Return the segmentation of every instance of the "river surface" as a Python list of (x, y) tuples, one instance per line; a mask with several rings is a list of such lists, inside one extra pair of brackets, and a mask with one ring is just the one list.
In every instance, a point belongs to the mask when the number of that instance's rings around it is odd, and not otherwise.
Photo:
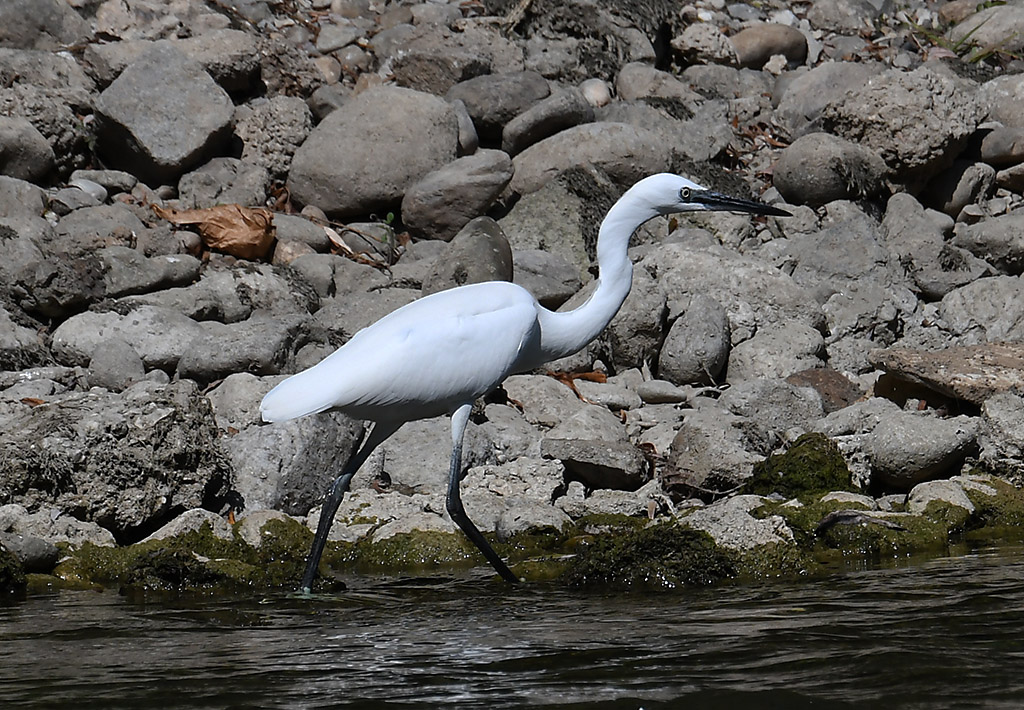
[(545, 584), (507, 585), (484, 579), (355, 580), (348, 594), (305, 599), (288, 596), (215, 598), (206, 596), (125, 597), (115, 592), (68, 591), (0, 603), (0, 707), (5, 708), (520, 708), (757, 708), (1024, 708), (1024, 548), (1005, 548), (888, 569), (852, 569), (814, 580), (735, 585), (667, 593), (583, 591)]

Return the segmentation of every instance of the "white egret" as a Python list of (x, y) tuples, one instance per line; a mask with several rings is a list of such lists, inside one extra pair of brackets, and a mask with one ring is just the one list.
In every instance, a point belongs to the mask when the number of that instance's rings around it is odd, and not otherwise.
[(451, 418), (451, 453), (446, 509), (453, 520), (507, 582), (519, 581), (467, 516), (460, 498), (461, 453), (463, 437), (474, 401), (496, 387), (511, 374), (526, 372), (550, 361), (575, 353), (597, 337), (617, 312), (631, 289), (632, 265), (626, 253), (630, 239), (638, 226), (659, 215), (700, 211), (729, 211), (788, 217), (788, 212), (761, 203), (721, 195), (674, 174), (658, 174), (639, 181), (614, 204), (601, 224), (597, 245), (599, 276), (593, 293), (583, 305), (568, 312), (554, 312), (542, 307), (528, 291), (509, 282), (488, 282), (468, 285), (429, 295), (397, 310), (354, 335), (347, 343), (316, 365), (281, 382), (262, 399), (261, 412), (264, 422), (276, 422), (333, 409), (375, 425), (331, 486), (325, 498), (300, 589), (310, 593), (334, 516), (353, 476), (374, 449), (408, 421), (448, 414)]

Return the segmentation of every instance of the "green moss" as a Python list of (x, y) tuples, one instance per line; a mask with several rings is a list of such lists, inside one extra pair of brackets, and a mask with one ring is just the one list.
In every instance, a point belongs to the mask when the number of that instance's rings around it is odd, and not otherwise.
[(477, 564), (480, 553), (463, 535), (437, 531), (413, 531), (408, 533), (401, 533), (377, 542), (364, 539), (349, 547), (347, 563), (359, 572), (390, 573), (404, 571), (419, 573), (435, 570), (444, 567), (468, 567)]
[(4, 546), (0, 543), (0, 593), (6, 593), (24, 590), (26, 583), (26, 579), (23, 566), (17, 556), (11, 552)]
[(970, 539), (981, 540), (999, 539), (1016, 542), (1024, 541), (1024, 492), (1007, 482), (994, 477), (985, 477), (983, 483), (995, 489), (997, 494), (991, 496), (984, 493), (966, 488), (966, 492), (976, 509), (972, 520), (973, 524), (967, 534)]
[(811, 554), (795, 545), (780, 543), (771, 543), (741, 552), (738, 557), (737, 572), (740, 579), (745, 581), (798, 577), (822, 573), (822, 565)]
[(788, 450), (783, 453), (770, 456), (755, 466), (752, 479), (747, 483), (746, 492), (767, 496), (776, 492), (786, 498), (800, 498), (805, 502), (826, 492), (840, 490), (856, 491), (851, 482), (850, 472), (838, 447), (825, 434), (811, 433), (799, 437)]
[(625, 533), (599, 537), (570, 562), (564, 578), (569, 584), (579, 586), (599, 584), (610, 584), (615, 586), (671, 589), (681, 586), (709, 585), (721, 579), (735, 577), (737, 569), (737, 555), (720, 549), (706, 533), (690, 529), (672, 522), (666, 522), (648, 526)]

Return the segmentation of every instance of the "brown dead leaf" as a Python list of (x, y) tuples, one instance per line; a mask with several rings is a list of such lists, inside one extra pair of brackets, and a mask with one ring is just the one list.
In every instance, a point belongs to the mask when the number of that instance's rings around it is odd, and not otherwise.
[(227, 204), (204, 209), (176, 210), (153, 205), (154, 212), (160, 217), (178, 225), (195, 226), (206, 246), (240, 258), (258, 259), (267, 255), (276, 235), (272, 212), (265, 208), (250, 208), (235, 204)]
[(20, 399), (21, 403), (28, 405), (32, 407), (38, 406), (46, 403), (46, 400), (34, 397), (25, 397)]

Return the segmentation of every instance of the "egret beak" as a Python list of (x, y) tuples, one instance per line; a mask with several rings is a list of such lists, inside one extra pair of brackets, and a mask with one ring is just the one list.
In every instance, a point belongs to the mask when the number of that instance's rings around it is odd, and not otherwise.
[(760, 202), (736, 198), (709, 190), (692, 193), (691, 200), (696, 203), (703, 205), (707, 211), (725, 211), (777, 216), (792, 216), (789, 212)]

